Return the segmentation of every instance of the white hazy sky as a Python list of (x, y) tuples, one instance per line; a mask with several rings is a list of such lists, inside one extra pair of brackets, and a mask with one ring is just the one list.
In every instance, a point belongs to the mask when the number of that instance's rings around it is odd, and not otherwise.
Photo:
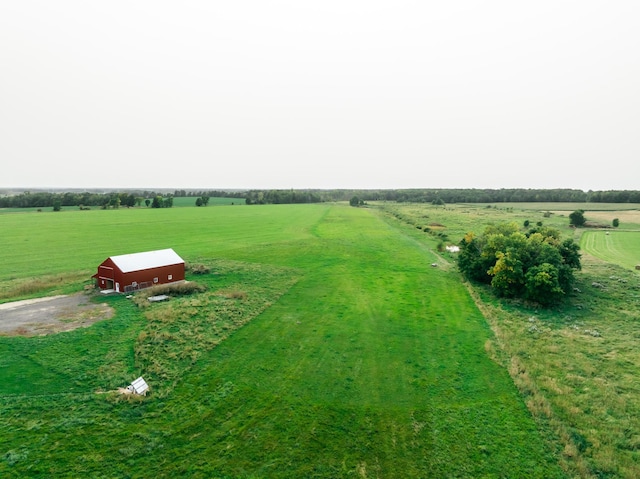
[(640, 1), (429, 1), (335, 0), (309, 1), (167, 1), (7, 0), (0, 3), (0, 187), (299, 188), (525, 188), (640, 189)]

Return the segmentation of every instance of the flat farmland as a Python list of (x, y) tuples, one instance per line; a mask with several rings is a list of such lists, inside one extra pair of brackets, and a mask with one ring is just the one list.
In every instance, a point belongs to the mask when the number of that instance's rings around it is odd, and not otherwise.
[(200, 256), (215, 257), (227, 250), (251, 248), (261, 244), (307, 238), (311, 227), (325, 211), (325, 207), (313, 205), (307, 208), (294, 206), (283, 208), (268, 206), (251, 209), (243, 207), (205, 207), (156, 209), (142, 208), (107, 210), (15, 213), (0, 215), (0, 225), (4, 233), (0, 243), (0, 261), (3, 266), (0, 272), (0, 282), (38, 276), (74, 272), (91, 275), (98, 264), (108, 256), (172, 247), (182, 256), (188, 259)]
[[(376, 210), (335, 205), (195, 208), (14, 214), (1, 217), (12, 233), (2, 238), (3, 281), (11, 283), (50, 274), (89, 274), (108, 255), (172, 246), (186, 261), (211, 264), (213, 274), (188, 278), (208, 285), (208, 292), (141, 309), (124, 297), (97, 298), (115, 309), (114, 317), (82, 330), (35, 338), (0, 337), (0, 452), (2, 477), (54, 476), (146, 477), (564, 477), (552, 437), (536, 424), (506, 369), (489, 357), (485, 348), (494, 335), (452, 266), (437, 256), (432, 240), (385, 218)], [(148, 377), (153, 392), (142, 401), (125, 401), (108, 392), (140, 375)]]

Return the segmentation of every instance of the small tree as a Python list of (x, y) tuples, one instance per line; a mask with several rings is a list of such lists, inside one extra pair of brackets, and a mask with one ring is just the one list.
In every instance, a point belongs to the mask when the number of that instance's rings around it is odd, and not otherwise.
[(576, 210), (569, 215), (570, 220), (570, 224), (576, 227), (580, 227), (584, 225), (586, 223), (586, 219), (584, 216), (584, 211), (582, 210)]
[(614, 218), (612, 222), (612, 226), (616, 228), (619, 227), (619, 220), (618, 218)]
[(363, 202), (358, 196), (353, 196), (350, 200), (350, 206), (357, 207), (364, 203)]

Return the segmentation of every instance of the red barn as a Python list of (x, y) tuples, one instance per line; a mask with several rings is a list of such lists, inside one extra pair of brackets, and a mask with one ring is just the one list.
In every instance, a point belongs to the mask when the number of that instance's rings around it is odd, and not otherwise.
[(93, 276), (97, 282), (97, 286), (102, 290), (112, 290), (116, 292), (129, 292), (159, 284), (171, 283), (185, 280), (185, 261), (170, 248), (167, 249), (114, 256), (109, 257), (98, 266), (98, 272)]

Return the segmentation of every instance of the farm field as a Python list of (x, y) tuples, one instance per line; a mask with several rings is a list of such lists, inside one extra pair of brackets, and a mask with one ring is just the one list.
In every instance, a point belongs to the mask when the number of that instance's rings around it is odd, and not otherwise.
[[(576, 292), (557, 309), (541, 310), (532, 305), (496, 300), (485, 289), (462, 283), (451, 253), (437, 253), (440, 243), (455, 244), (468, 231), (481, 231), (486, 224), (499, 221), (542, 222), (578, 239), (583, 232), (569, 228), (567, 217), (536, 211), (468, 205), (385, 204), (356, 209), (341, 204), (72, 211), (0, 215), (5, 234), (0, 251), (0, 302), (82, 290), (97, 264), (110, 255), (172, 246), (187, 262), (207, 264), (212, 274), (187, 276), (206, 286), (208, 291), (143, 308), (121, 296), (95, 297), (115, 310), (112, 318), (83, 329), (41, 337), (0, 337), (0, 476), (127, 477), (637, 477), (640, 473), (640, 375), (637, 326), (640, 315), (640, 274), (585, 253)], [(141, 374), (150, 382), (153, 391), (145, 400), (126, 399), (113, 392)]]
[[(3, 279), (5, 295), (42, 274), (81, 286), (91, 267), (113, 253), (173, 246), (187, 261), (207, 263), (215, 274), (189, 277), (208, 286), (208, 292), (141, 309), (123, 296), (103, 298), (115, 311), (114, 317), (83, 330), (32, 338), (0, 337), (0, 458), (2, 477), (49, 476), (228, 477), (563, 477), (553, 434), (539, 428), (506, 370), (488, 356), (485, 349), (493, 334), (452, 267), (433, 252), (433, 242), (371, 210), (332, 204), (264, 207), (73, 212), (45, 215), (5, 215), (16, 234), (5, 240), (1, 261), (10, 266)], [(141, 374), (151, 383), (152, 393), (143, 401), (125, 400), (111, 392)], [(66, 286), (36, 283), (51, 294)], [(31, 235), (30, 231), (47, 231), (47, 240)]]

